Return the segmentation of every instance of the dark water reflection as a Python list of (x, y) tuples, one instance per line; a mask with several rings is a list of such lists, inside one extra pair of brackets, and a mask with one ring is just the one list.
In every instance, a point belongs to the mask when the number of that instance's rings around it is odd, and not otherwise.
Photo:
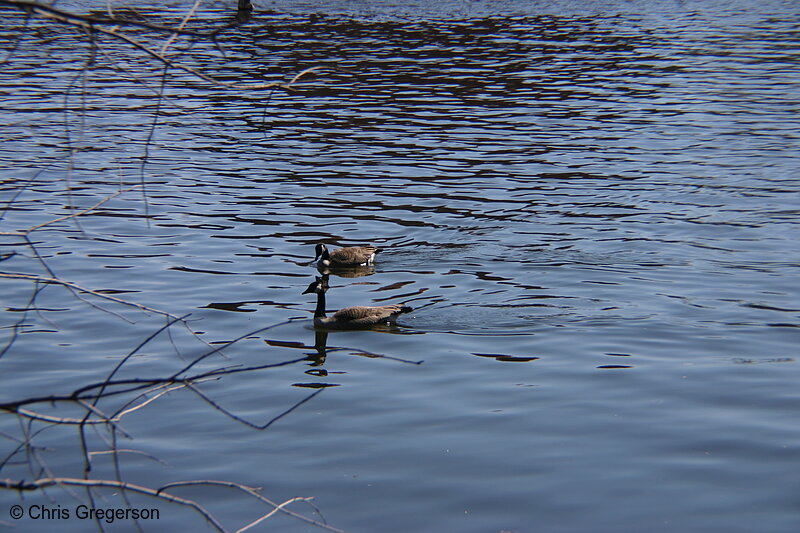
[[(280, 416), (264, 433), (231, 423), (189, 394), (173, 394), (157, 413), (128, 421), (139, 448), (174, 465), (171, 473), (151, 461), (124, 464), (142, 483), (159, 485), (177, 478), (222, 478), (265, 487), (274, 499), (310, 494), (331, 524), (349, 531), (596, 531), (599, 523), (617, 531), (707, 531), (785, 533), (799, 529), (795, 481), (784, 474), (797, 460), (798, 239), (798, 12), (791, 2), (707, 2), (689, 4), (472, 2), (410, 3), (274, 3), (246, 25), (223, 32), (224, 59), (210, 42), (174, 43), (175, 60), (231, 82), (287, 81), (306, 68), (323, 66), (287, 92), (235, 92), (212, 87), (174, 71), (159, 105), (160, 67), (109, 40), (84, 79), (87, 49), (74, 46), (76, 36), (36, 23), (0, 68), (3, 232), (22, 229), (89, 206), (121, 187), (144, 179), (146, 189), (125, 193), (87, 216), (35, 234), (47, 266), (64, 279), (180, 315), (193, 312), (192, 328), (213, 346), (269, 324), (286, 323), (226, 351), (225, 365), (297, 359), (299, 363), (204, 385), (205, 393), (255, 425)], [(0, 361), (6, 400), (33, 390), (73, 390), (63, 383), (103, 376), (107, 365), (162, 324), (126, 310), (133, 326), (48, 286), (25, 315), (23, 332)], [(338, 245), (371, 244), (384, 248), (374, 268), (330, 272), (329, 307), (401, 302), (416, 308), (390, 329), (322, 335), (309, 327), (313, 301), (299, 292), (319, 272), (310, 264), (316, 242)], [(131, 372), (173, 372), (201, 349), (178, 335), (154, 345)], [(31, 298), (30, 285), (3, 280), (4, 330), (10, 333)], [(18, 251), (0, 270), (48, 273), (16, 239), (5, 235), (0, 252)], [(0, 30), (0, 42), (9, 50), (24, 19), (8, 16)], [(200, 12), (193, 29), (212, 31), (229, 12)], [(244, 506), (232, 497), (214, 511), (237, 523)], [(171, 24), (183, 10), (146, 14)], [(275, 527), (297, 532), (306, 527), (285, 517)], [(158, 525), (166, 528), (191, 519), (174, 513)], [(49, 465), (66, 468), (75, 457), (65, 453)], [(0, 431), (13, 434), (16, 420), (6, 420)], [(61, 450), (72, 436), (51, 443)]]

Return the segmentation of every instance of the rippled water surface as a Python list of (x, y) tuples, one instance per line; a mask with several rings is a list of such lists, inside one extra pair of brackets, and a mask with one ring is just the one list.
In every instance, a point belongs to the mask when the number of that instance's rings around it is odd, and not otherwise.
[[(116, 444), (104, 430), (78, 430), (6, 414), (0, 417), (0, 478), (84, 477), (84, 451), (93, 453), (91, 477), (154, 486), (191, 479), (227, 480), (261, 488), (274, 501), (313, 495), (313, 505), (294, 503), (291, 508), (349, 532), (662, 532), (791, 533), (800, 530), (799, 482), (792, 472), (800, 457), (798, 171), (799, 15), (795, 2), (578, 3), (454, 2), (276, 2), (258, 6), (250, 23), (220, 32), (217, 42), (178, 36), (165, 51), (176, 63), (236, 85), (284, 82), (310, 68), (289, 90), (237, 90), (214, 85), (175, 68), (168, 70), (138, 50), (100, 34), (95, 54), (82, 34), (2, 8), (0, 219), (2, 226), (2, 402), (61, 394), (104, 379), (129, 353), (116, 378), (169, 377), (224, 342), (244, 338), (199, 362), (192, 371), (279, 366), (228, 374), (171, 392), (123, 418)], [(373, 269), (330, 273), (329, 308), (399, 302), (416, 308), (393, 327), (318, 335), (311, 324), (315, 296), (300, 294), (318, 272), (311, 262), (318, 241), (333, 247), (369, 243), (383, 248)], [(0, 492), (0, 522), (32, 531), (84, 531), (85, 520), (9, 520), (7, 509), (15, 503), (70, 506), (87, 498), (84, 489), (50, 488), (47, 494)], [(196, 486), (175, 493), (202, 503), (232, 531), (266, 512), (238, 491)], [(193, 511), (161, 502), (159, 522), (141, 522), (146, 531), (203, 523)], [(201, 7), (187, 27), (205, 34), (230, 22), (231, 6)], [(190, 6), (139, 8), (149, 22), (177, 25)], [(58, 279), (145, 307), (145, 311), (61, 285), (37, 283), (18, 274)], [(276, 515), (260, 525), (288, 531), (318, 530), (292, 516)], [(59, 418), (85, 415), (78, 405), (44, 403), (28, 407)], [(16, 232), (83, 210), (124, 189), (94, 210), (32, 231), (29, 247)], [(142, 28), (120, 28), (158, 51), (167, 38)], [(168, 320), (153, 309), (190, 319), (152, 337)], [(113, 493), (98, 491), (98, 506), (125, 507)], [(125, 448), (116, 462), (100, 451)], [(58, 6), (88, 12), (92, 6), (76, 3)], [(131, 494), (134, 507), (154, 501)]]

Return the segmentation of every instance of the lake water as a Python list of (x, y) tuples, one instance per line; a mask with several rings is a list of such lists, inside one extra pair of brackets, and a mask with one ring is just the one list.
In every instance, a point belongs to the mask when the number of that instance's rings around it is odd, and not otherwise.
[[(9, 412), (0, 416), (0, 479), (84, 478), (84, 450), (92, 453), (90, 477), (156, 488), (180, 480), (223, 480), (256, 487), (276, 503), (298, 496), (315, 498), (288, 508), (347, 532), (792, 533), (800, 530), (800, 421), (799, 186), (800, 13), (795, 2), (375, 2), (279, 2), (257, 5), (253, 21), (221, 33), (218, 42), (177, 38), (166, 51), (173, 60), (234, 84), (285, 82), (311, 67), (291, 91), (226, 90), (171, 68), (162, 92), (162, 66), (128, 45), (100, 36), (92, 65), (84, 71), (92, 50), (84, 35), (2, 8), (0, 216), (2, 273), (56, 278), (189, 320), (164, 330), (166, 316), (32, 279), (2, 278), (0, 404), (61, 394), (105, 380), (122, 360), (114, 379), (185, 377), (222, 368), (239, 370), (158, 397), (122, 418), (118, 429), (69, 425), (30, 420)], [(330, 277), (328, 308), (398, 302), (415, 307), (392, 328), (316, 335), (311, 323), (315, 297), (301, 293), (318, 272), (310, 262), (317, 242), (338, 246), (370, 243), (383, 249), (374, 268)], [(0, 491), (0, 526), (22, 531), (86, 531), (97, 524), (75, 517), (75, 507), (89, 498), (82, 487), (52, 487), (43, 492)], [(171, 491), (206, 507), (227, 529), (237, 530), (271, 509), (239, 490), (197, 485)], [(129, 493), (127, 504), (113, 489), (93, 492), (97, 508), (158, 507), (159, 519), (139, 521), (145, 532), (209, 526), (192, 509)], [(231, 6), (201, 7), (187, 27), (206, 33), (230, 21)], [(44, 401), (24, 408), (55, 417), (83, 417), (87, 410), (72, 401)], [(10, 233), (87, 209), (116, 191), (137, 185), (83, 216), (54, 223), (29, 234), (35, 249)], [(278, 514), (252, 530), (320, 531), (297, 517)], [(149, 21), (176, 26), (189, 5), (138, 9)], [(144, 401), (132, 392), (102, 398), (96, 408), (106, 413)], [(138, 28), (120, 28), (157, 51), (166, 37)], [(71, 517), (30, 518), (34, 505), (70, 510)], [(75, 2), (58, 6), (85, 12), (106, 6)], [(8, 516), (15, 503), (27, 513), (20, 521)], [(131, 530), (123, 520), (105, 529)]]

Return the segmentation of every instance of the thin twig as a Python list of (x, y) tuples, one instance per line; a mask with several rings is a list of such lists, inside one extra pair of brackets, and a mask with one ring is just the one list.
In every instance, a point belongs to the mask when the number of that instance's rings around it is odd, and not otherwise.
[(0, 236), (17, 236), (24, 237), (35, 231), (51, 225), (85, 215), (94, 211), (104, 204), (120, 195), (140, 187), (138, 184), (118, 191), (104, 198), (93, 205), (82, 210), (35, 225), (23, 230), (11, 232), (0, 232)]
[(0, 410), (4, 411), (15, 412), (22, 406), (40, 403), (72, 402), (79, 399), (88, 401), (97, 397), (96, 393), (92, 394), (88, 392), (101, 387), (120, 386), (128, 386), (125, 388), (111, 391), (105, 390), (103, 397), (115, 396), (138, 391), (160, 384), (183, 384), (230, 374), (276, 368), (307, 361), (305, 357), (291, 360), (248, 367), (216, 369), (185, 378), (170, 377), (166, 378), (140, 378), (98, 382), (82, 387), (68, 394), (55, 394), (0, 403)]
[(189, 21), (199, 6), (202, 0), (196, 0), (194, 4), (181, 22), (176, 30), (171, 32), (170, 36), (167, 40), (162, 47), (160, 52), (163, 56), (167, 50), (181, 30), (183, 30), (188, 21)]
[[(160, 490), (164, 490), (168, 488), (174, 488), (182, 486), (215, 485), (237, 489), (243, 491), (261, 501), (276, 508), (283, 506), (292, 501), (303, 501), (310, 502), (311, 498), (294, 498), (282, 504), (278, 504), (272, 501), (260, 494), (259, 489), (241, 484), (226, 481), (208, 480), (196, 480), (194, 481), (175, 482), (162, 486)], [(305, 521), (318, 527), (339, 533), (344, 531), (331, 526), (325, 523), (319, 522), (289, 510), (285, 509), (280, 509), (281, 511), (294, 517)]]
[[(66, 16), (62, 13), (57, 13), (50, 11), (43, 11), (33, 8), (34, 12), (55, 21), (80, 27), (98, 34), (106, 35), (125, 42), (133, 47), (158, 60), (167, 66), (183, 71), (215, 85), (242, 90), (260, 90), (278, 87), (289, 91), (293, 90), (291, 86), (306, 74), (326, 67), (312, 67), (303, 71), (297, 75), (288, 83), (275, 82), (258, 84), (243, 84), (227, 82), (193, 68), (173, 61), (157, 51), (150, 48), (146, 45), (123, 33), (113, 29), (106, 29), (91, 25), (84, 21)], [(10, 0), (0, 0), (1, 4)]]
[(152, 460), (153, 461), (165, 466), (169, 464), (168, 463), (152, 455), (140, 450), (130, 449), (126, 449), (114, 448), (116, 449), (90, 452), (90, 457), (98, 456), (114, 454), (119, 454), (126, 453), (136, 455), (140, 455)]
[(141, 304), (125, 300), (90, 289), (86, 288), (74, 283), (55, 278), (48, 278), (31, 274), (7, 272), (0, 272), (0, 278), (11, 279), (24, 279), (41, 283), (61, 285), (88, 294), (124, 305), (137, 308), (143, 311), (155, 313), (175, 319), (179, 318), (170, 313), (163, 311)]
[(387, 359), (407, 364), (420, 365), (425, 362), (422, 360), (413, 360), (372, 352), (358, 348), (346, 347), (326, 347), (325, 351), (328, 353), (335, 351), (350, 351), (357, 355), (373, 358)]
[(50, 15), (63, 19), (69, 24), (94, 26), (103, 25), (139, 27), (159, 32), (178, 33), (184, 35), (199, 37), (210, 37), (211, 35), (191, 30), (177, 29), (171, 27), (127, 18), (117, 18), (110, 16), (106, 18), (79, 14), (58, 9), (50, 5), (28, 0), (0, 0), (0, 5), (4, 5), (18, 8), (28, 14), (35, 13), (45, 16)]
[[(171, 319), (163, 326), (154, 332), (138, 345), (119, 361), (106, 378), (106, 382), (110, 382), (114, 376), (124, 364), (140, 350), (163, 331), (171, 327), (175, 323), (179, 321), (183, 321), (191, 315), (187, 314), (181, 317), (176, 317)], [(105, 389), (103, 386), (98, 394), (96, 402), (102, 395)]]
[(210, 405), (230, 418), (247, 426), (259, 430), (265, 430), (280, 419), (287, 415), (309, 401), (325, 389), (320, 389), (312, 393), (308, 396), (299, 401), (289, 408), (276, 416), (264, 424), (256, 424), (251, 422), (236, 415), (223, 407), (216, 402), (191, 383), (186, 383), (186, 387), (194, 392)]

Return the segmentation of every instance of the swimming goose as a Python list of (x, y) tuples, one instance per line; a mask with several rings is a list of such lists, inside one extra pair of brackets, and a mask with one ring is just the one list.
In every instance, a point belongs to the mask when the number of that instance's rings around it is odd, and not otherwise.
[(412, 311), (412, 307), (404, 306), (399, 304), (382, 306), (355, 306), (342, 309), (327, 318), (325, 310), (325, 293), (328, 288), (327, 279), (317, 277), (302, 294), (317, 293), (317, 304), (314, 316), (314, 325), (331, 329), (357, 329), (368, 328), (375, 325), (394, 321), (399, 314)]
[(318, 265), (322, 266), (343, 267), (350, 267), (373, 264), (375, 255), (381, 250), (373, 246), (351, 247), (347, 247), (334, 250), (330, 252), (324, 244), (320, 243), (315, 246), (315, 261), (319, 258)]

